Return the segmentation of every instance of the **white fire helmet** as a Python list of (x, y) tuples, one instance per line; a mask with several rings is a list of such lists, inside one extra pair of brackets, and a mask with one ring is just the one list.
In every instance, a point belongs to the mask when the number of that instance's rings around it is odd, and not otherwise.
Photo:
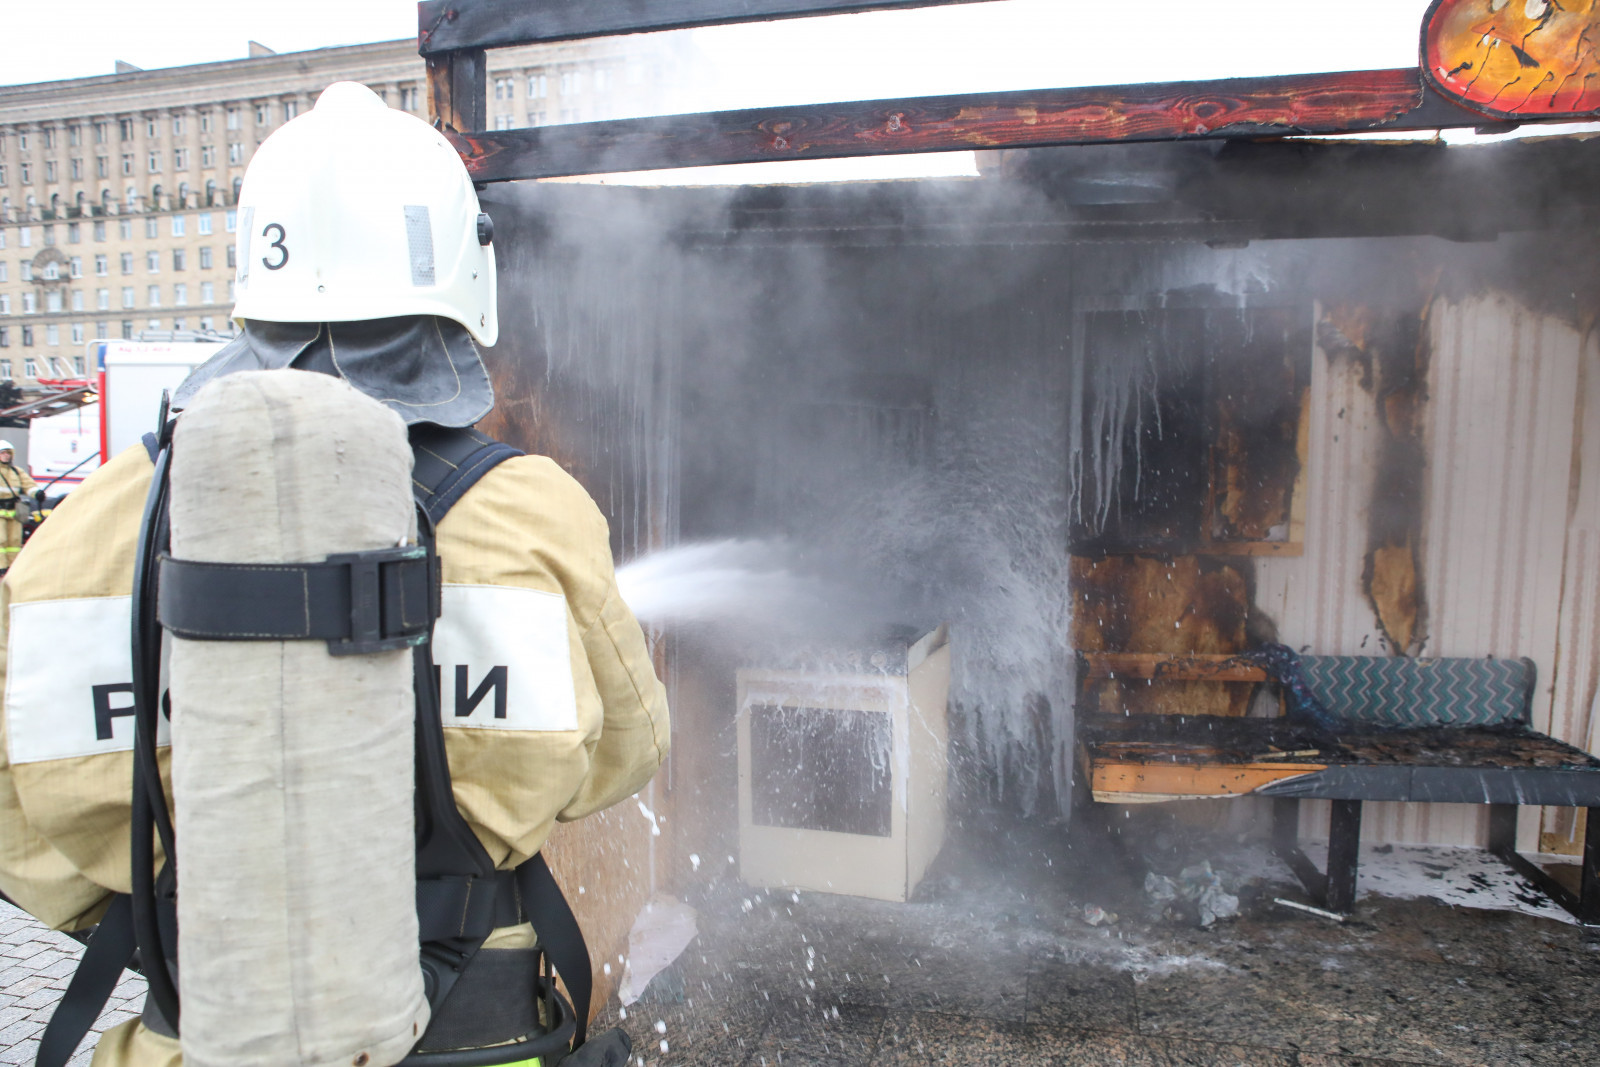
[(11, 442), (1, 439), (0, 440), (0, 451), (14, 451), (14, 447)]
[(444, 137), (421, 119), (390, 108), (365, 85), (342, 81), (326, 88), (311, 111), (285, 124), (260, 146), (245, 174), (238, 205), (235, 321), (337, 322), (432, 314), (459, 322), (484, 346), (494, 346), (498, 334), (495, 261), (490, 227), (461, 158)]

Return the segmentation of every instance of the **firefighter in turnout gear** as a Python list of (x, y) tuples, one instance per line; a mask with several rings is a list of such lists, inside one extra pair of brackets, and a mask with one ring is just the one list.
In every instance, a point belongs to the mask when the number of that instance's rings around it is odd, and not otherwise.
[(4, 574), (19, 553), (24, 539), (24, 527), (32, 511), (34, 502), (31, 494), (39, 487), (27, 471), (14, 463), (15, 450), (11, 442), (0, 439), (0, 519), (4, 522), (3, 541), (0, 545), (0, 574)]
[[(0, 586), (5, 745), (0, 747), (0, 891), (57, 931), (96, 929), (74, 985), (108, 990), (137, 946), (152, 991), (143, 1015), (103, 1034), (95, 1067), (177, 1067), (178, 1063), (428, 1065), (543, 1063), (596, 1064), (626, 1063), (626, 1038), (618, 1030), (583, 1044), (590, 970), (581, 935), (539, 854), (556, 821), (576, 820), (631, 796), (647, 783), (668, 753), (668, 706), (640, 625), (617, 591), (606, 520), (585, 490), (549, 458), (523, 455), (472, 430), (495, 397), (477, 347), (497, 341), (493, 232), (460, 158), (440, 134), (355, 83), (338, 83), (261, 145), (245, 178), (238, 208), (237, 335), (173, 396), (174, 421), (101, 467), (62, 503)], [(363, 1051), (313, 1044), (309, 1028), (369, 1010), (362, 1001), (293, 1004), (295, 1033), (264, 1035), (291, 1051), (210, 1054), (232, 1038), (212, 1025), (217, 990), (184, 985), (183, 975), (215, 973), (217, 948), (270, 952), (298, 937), (292, 892), (284, 914), (195, 914), (205, 865), (185, 861), (185, 788), (207, 766), (289, 792), (295, 769), (252, 765), (249, 751), (199, 752), (198, 711), (183, 679), (204, 676), (207, 663), (278, 647), (358, 687), (403, 656), (407, 709), (415, 686), (415, 909), (409, 849), (399, 897), (416, 916), (407, 956), (422, 967), (406, 980), (427, 1002), (410, 1014), (375, 1013)], [(413, 525), (385, 545), (256, 565), (185, 550), (185, 544), (255, 535), (226, 528), (231, 494), (259, 492), (259, 478), (212, 470), (215, 484), (188, 483), (207, 457), (190, 450), (218, 396), (262, 396), (263, 441), (335, 436), (346, 427), (310, 426), (274, 383), (325, 383), (342, 379), (369, 422), (400, 441)], [(72, 1055), (98, 1005), (68, 996), (42, 1039), (38, 1063), (56, 1067)], [(370, 862), (359, 847), (340, 856), (339, 884), (359, 922)], [(343, 947), (309, 943), (282, 959), (285, 988)], [(301, 726), (317, 759), (364, 759), (323, 732), (320, 707)], [(218, 530), (199, 529), (183, 501), (217, 497)], [(358, 477), (314, 470), (320, 495), (354, 493)], [(304, 586), (307, 598), (285, 616), (268, 609)], [(412, 787), (405, 785), (401, 831), (411, 840)], [(0, 467), (16, 492), (33, 488), (25, 473)], [(261, 824), (243, 813), (231, 823), (242, 838)], [(220, 665), (208, 685), (240, 688)], [(571, 995), (571, 1006), (553, 989), (552, 966)], [(257, 468), (266, 480), (279, 476), (269, 454)], [(261, 1019), (239, 1018), (241, 1033), (261, 1028)], [(260, 927), (288, 933), (251, 939)]]

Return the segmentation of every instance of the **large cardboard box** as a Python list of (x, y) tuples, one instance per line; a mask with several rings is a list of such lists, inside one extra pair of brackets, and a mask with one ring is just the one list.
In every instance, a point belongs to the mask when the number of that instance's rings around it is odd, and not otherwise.
[(907, 901), (943, 844), (946, 818), (947, 709), (950, 663), (947, 626), (857, 651), (808, 669), (742, 669), (737, 673), (740, 854), (740, 876), (751, 885), (792, 887), (895, 901)]

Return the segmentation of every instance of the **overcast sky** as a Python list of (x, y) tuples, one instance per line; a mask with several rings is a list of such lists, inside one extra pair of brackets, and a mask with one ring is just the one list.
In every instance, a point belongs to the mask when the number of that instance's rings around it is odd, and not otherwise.
[[(1064, 85), (1104, 84), (1414, 65), (1424, 0), (999, 0), (995, 3), (695, 30), (695, 42), (725, 90), (752, 104)], [(0, 85), (111, 73), (118, 58), (148, 69), (244, 57), (250, 38), (282, 52), (415, 36), (415, 3), (399, 0), (247, 0), (202, 4), (154, 0), (0, 0), (0, 23), (6, 40)]]

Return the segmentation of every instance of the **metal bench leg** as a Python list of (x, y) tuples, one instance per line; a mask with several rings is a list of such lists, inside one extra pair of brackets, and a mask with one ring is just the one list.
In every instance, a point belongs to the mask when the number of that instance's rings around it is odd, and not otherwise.
[(1361, 800), (1333, 800), (1327, 870), (1326, 908), (1344, 915), (1352, 909), (1356, 894), (1362, 807)]
[(1579, 892), (1575, 894), (1541, 867), (1516, 850), (1517, 806), (1509, 804), (1490, 805), (1489, 832), (1489, 851), (1535, 885), (1555, 903), (1564, 908), (1585, 925), (1600, 925), (1600, 808), (1587, 808), (1586, 825)]
[(1513, 804), (1490, 804), (1489, 809), (1488, 850), (1499, 856), (1515, 851), (1516, 841), (1518, 806)]
[(1298, 848), (1299, 799), (1295, 798), (1273, 798), (1272, 805), (1272, 843), (1274, 850), (1280, 854)]
[(1579, 921), (1587, 925), (1600, 925), (1600, 808), (1592, 807), (1586, 809), (1586, 822), (1579, 903), (1576, 914)]

